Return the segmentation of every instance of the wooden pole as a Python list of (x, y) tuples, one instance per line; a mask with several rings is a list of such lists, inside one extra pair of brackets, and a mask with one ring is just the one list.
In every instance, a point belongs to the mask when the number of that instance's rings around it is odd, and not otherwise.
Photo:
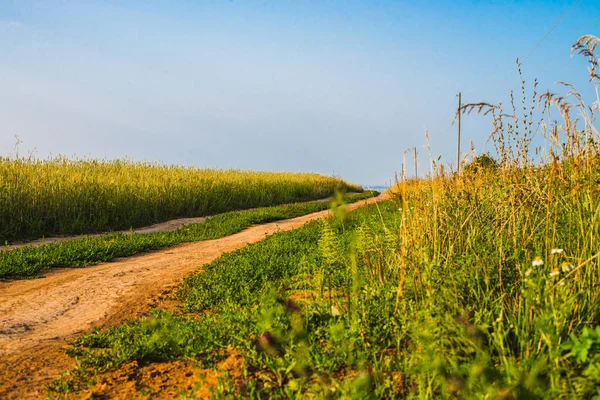
[(414, 166), (415, 176), (416, 180), (418, 178), (417, 161), (417, 151), (415, 146), (414, 148)]
[(403, 153), (402, 173), (402, 181), (403, 183), (406, 182), (406, 149)]
[(403, 161), (401, 172), (401, 182), (404, 183), (405, 179), (404, 164), (404, 163)]
[(460, 151), (461, 131), (461, 105), (462, 107), (461, 100), (461, 92), (459, 92), (458, 95), (458, 123), (457, 144), (457, 175), (460, 175)]

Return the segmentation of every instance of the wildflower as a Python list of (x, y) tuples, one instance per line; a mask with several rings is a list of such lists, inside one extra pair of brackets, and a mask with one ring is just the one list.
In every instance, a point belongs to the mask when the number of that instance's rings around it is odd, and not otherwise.
[(567, 262), (563, 262), (561, 266), (563, 272), (569, 272), (576, 268), (575, 267), (574, 265)]
[(552, 249), (551, 252), (552, 255), (557, 254), (563, 253), (564, 249), (556, 248), (557, 249)]
[(288, 300), (285, 304), (286, 308), (291, 312), (294, 313), (298, 313), (302, 310), (301, 309), (296, 303), (291, 300)]
[(535, 257), (533, 261), (532, 262), (532, 266), (536, 267), (544, 265), (544, 264), (543, 260), (539, 257)]
[(551, 277), (558, 276), (560, 273), (561, 272), (557, 269), (553, 269), (551, 273), (548, 275)]
[(340, 315), (341, 314), (338, 308), (334, 305), (332, 305), (331, 308), (331, 312), (332, 316), (334, 316), (335, 317)]
[(560, 286), (564, 286), (565, 284), (564, 280), (563, 282), (562, 280), (559, 284)]
[(256, 342), (259, 351), (265, 352), (274, 357), (280, 355), (283, 351), (281, 344), (278, 341), (270, 332), (265, 332), (260, 336)]

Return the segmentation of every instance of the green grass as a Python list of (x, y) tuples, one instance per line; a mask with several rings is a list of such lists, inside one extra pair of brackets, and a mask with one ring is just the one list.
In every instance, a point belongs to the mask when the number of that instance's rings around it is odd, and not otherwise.
[[(112, 260), (117, 257), (124, 257), (145, 251), (155, 250), (181, 243), (219, 238), (236, 233), (252, 225), (291, 218), (327, 209), (330, 205), (326, 202), (315, 201), (224, 213), (212, 217), (200, 223), (187, 225), (175, 231), (169, 232), (145, 234), (109, 234), (98, 237), (77, 239), (35, 247), (27, 247), (11, 250), (0, 251), (0, 279), (28, 277), (55, 267), (82, 267)], [(366, 191), (360, 194), (347, 196), (347, 201), (357, 201), (374, 196), (376, 192)]]
[(154, 163), (137, 163), (127, 160), (73, 160), (62, 158), (39, 160), (28, 158), (9, 159), (0, 157), (0, 243), (64, 234), (77, 234), (123, 230), (183, 217), (199, 217), (237, 210), (313, 200), (330, 196), (337, 190), (361, 192), (363, 188), (345, 182), (338, 178), (308, 173), (260, 172), (233, 170), (200, 169)]

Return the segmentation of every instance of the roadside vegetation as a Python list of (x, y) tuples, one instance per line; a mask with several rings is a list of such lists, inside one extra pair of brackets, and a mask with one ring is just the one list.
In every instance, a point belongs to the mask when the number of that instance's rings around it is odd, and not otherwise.
[[(155, 250), (187, 242), (215, 239), (236, 233), (254, 224), (264, 223), (296, 217), (314, 212), (325, 210), (329, 207), (329, 202), (314, 201), (223, 213), (209, 218), (202, 222), (183, 226), (175, 231), (143, 234), (131, 233), (117, 233), (71, 240), (34, 247), (24, 247), (12, 250), (0, 250), (0, 280), (7, 279), (25, 278), (52, 268), (65, 267), (82, 267), (108, 261), (118, 257), (130, 256), (141, 252)], [(336, 201), (354, 202), (374, 196), (377, 192), (365, 191), (359, 194), (345, 195), (339, 193)]]
[(66, 234), (79, 234), (129, 229), (183, 217), (199, 217), (236, 210), (313, 200), (330, 196), (336, 191), (363, 192), (360, 186), (349, 184), (338, 178), (306, 173), (252, 172), (248, 171), (200, 169), (154, 163), (137, 163), (127, 160), (74, 160), (63, 158), (44, 160), (16, 156), (12, 158), (0, 158), (0, 243)]
[[(213, 370), (217, 380), (207, 393), (201, 378), (195, 387), (181, 389), (180, 398), (196, 398), (208, 394), (214, 398), (408, 398), (586, 399), (600, 398), (600, 203), (600, 174), (599, 135), (593, 123), (600, 101), (586, 106), (572, 86), (566, 98), (548, 92), (523, 105), (523, 116), (506, 115), (499, 106), (482, 104), (464, 106), (488, 108), (493, 116), (497, 160), (483, 157), (460, 175), (447, 173), (432, 161), (432, 173), (427, 179), (399, 181), (392, 200), (346, 214), (343, 206), (334, 208), (335, 217), (274, 236), (221, 257), (186, 279), (176, 294), (181, 306), (173, 310), (152, 309), (145, 317), (76, 338), (66, 352), (77, 358), (77, 366), (50, 386), (51, 397), (81, 391), (100, 398), (112, 389), (131, 390), (124, 376), (112, 373), (133, 360), (142, 366), (181, 360), (204, 373)], [(574, 47), (591, 61), (590, 78), (597, 85), (596, 37), (582, 37)], [(135, 381), (140, 394), (152, 395), (152, 384)], [(238, 361), (233, 369), (216, 368), (230, 356)], [(537, 156), (532, 144), (536, 136), (545, 139)], [(545, 119), (550, 109), (558, 111), (558, 116)]]

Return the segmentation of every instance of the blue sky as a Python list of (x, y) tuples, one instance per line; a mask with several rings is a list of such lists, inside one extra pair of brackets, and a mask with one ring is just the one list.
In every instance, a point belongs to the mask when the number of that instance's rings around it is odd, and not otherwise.
[[(401, 168), (403, 150), (417, 146), (423, 168), (429, 165), (425, 149), (425, 127), (429, 132), (434, 155), (449, 163), (455, 159), (455, 127), (450, 126), (456, 104), (456, 93), (462, 90), (464, 101), (508, 102), (509, 90), (521, 90), (514, 59), (524, 57), (573, 3), (569, 1), (274, 1), (135, 1), (3, 0), (0, 4), (0, 155), (11, 154), (18, 134), (21, 153), (33, 152), (39, 157), (58, 154), (100, 158), (129, 158), (208, 167), (266, 170), (309, 171), (338, 175), (361, 184), (386, 184)], [(570, 56), (570, 46), (584, 33), (600, 35), (600, 1), (576, 0), (577, 6), (526, 61), (522, 68), (528, 83), (537, 76), (541, 90), (562, 91), (554, 82), (564, 80), (575, 84), (591, 97), (584, 59)], [(463, 151), (474, 141), (477, 151), (493, 150), (485, 141), (491, 129), (489, 118), (470, 116), (463, 119)]]

